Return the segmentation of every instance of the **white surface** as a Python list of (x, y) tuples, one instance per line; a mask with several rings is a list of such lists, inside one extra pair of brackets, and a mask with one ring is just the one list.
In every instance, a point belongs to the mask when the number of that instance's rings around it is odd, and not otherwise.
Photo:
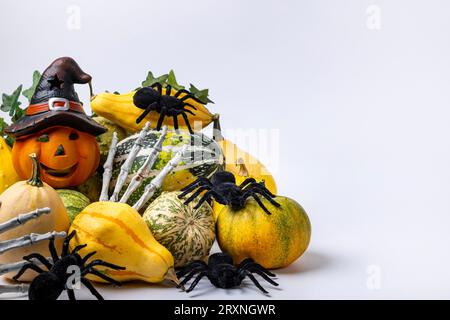
[[(0, 64), (0, 92), (10, 92), (21, 82), (29, 83), (33, 69), (44, 69), (56, 56), (71, 55), (94, 77), (94, 91), (117, 90), (122, 92), (135, 88), (150, 70), (160, 74), (174, 68), (180, 83), (192, 82), (200, 87), (208, 87), (215, 103), (210, 110), (221, 113), (224, 128), (280, 129), (279, 165), (272, 164), (281, 194), (297, 199), (309, 213), (313, 228), (312, 245), (305, 256), (287, 269), (278, 271), (281, 289), (270, 289), (273, 298), (450, 298), (449, 262), (450, 184), (449, 112), (450, 100), (450, 48), (448, 38), (450, 26), (448, 1), (359, 1), (312, 0), (308, 1), (152, 1), (2, 1), (0, 5), (0, 40), (2, 44)], [(176, 290), (152, 286), (126, 286), (121, 289), (103, 289), (106, 298), (140, 299), (187, 298)], [(251, 287), (232, 291), (210, 290), (204, 282), (190, 298), (264, 298)], [(372, 3), (381, 7), (381, 30), (373, 31), (366, 27), (366, 10)], [(81, 29), (71, 31), (66, 28), (68, 4), (78, 5), (81, 11)], [(367, 285), (367, 267), (377, 265), (381, 273), (379, 290), (372, 290)], [(87, 88), (79, 88), (80, 96), (87, 103)]]

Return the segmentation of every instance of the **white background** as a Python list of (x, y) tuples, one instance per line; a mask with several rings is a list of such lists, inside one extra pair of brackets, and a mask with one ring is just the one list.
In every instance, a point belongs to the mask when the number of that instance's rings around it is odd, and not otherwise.
[[(449, 146), (450, 66), (450, 3), (444, 0), (412, 1), (319, 0), (303, 1), (240, 1), (236, 0), (170, 1), (2, 1), (0, 5), (0, 91), (10, 93), (21, 83), (30, 85), (32, 70), (42, 70), (55, 58), (66, 55), (74, 57), (85, 71), (93, 75), (94, 90), (128, 91), (138, 86), (149, 69), (160, 75), (174, 68), (180, 83), (193, 83), (200, 87), (208, 87), (215, 104), (210, 109), (221, 114), (223, 128), (278, 129), (280, 144), (272, 147), (279, 156), (279, 163), (273, 162), (267, 154), (261, 156), (274, 172), (281, 194), (294, 198), (304, 206), (312, 220), (313, 236), (308, 253), (289, 268), (278, 271), (280, 289), (270, 288), (272, 298), (281, 299), (320, 298), (450, 298), (450, 227), (450, 150)], [(231, 298), (235, 299), (266, 298), (249, 284), (240, 289), (226, 291), (212, 289), (205, 280), (191, 296), (163, 286), (127, 285), (122, 289), (100, 288), (106, 298), (143, 299)], [(366, 11), (370, 5), (377, 5), (381, 11), (380, 30), (369, 29), (366, 22), (374, 16)], [(80, 30), (70, 30), (70, 26), (70, 4), (80, 11)], [(82, 101), (88, 102), (88, 88), (78, 88)], [(78, 297), (91, 298), (84, 290)]]

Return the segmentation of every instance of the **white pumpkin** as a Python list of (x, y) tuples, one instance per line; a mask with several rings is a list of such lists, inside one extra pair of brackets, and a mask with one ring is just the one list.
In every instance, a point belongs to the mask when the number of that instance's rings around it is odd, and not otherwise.
[(208, 256), (215, 238), (215, 226), (211, 206), (206, 202), (201, 205), (196, 211), (194, 208), (198, 201), (193, 201), (187, 205), (184, 204), (185, 199), (178, 199), (179, 191), (164, 192), (149, 205), (144, 214), (143, 217), (157, 241), (168, 249), (174, 257), (175, 261), (175, 267), (181, 267), (186, 265), (195, 260), (205, 260)]

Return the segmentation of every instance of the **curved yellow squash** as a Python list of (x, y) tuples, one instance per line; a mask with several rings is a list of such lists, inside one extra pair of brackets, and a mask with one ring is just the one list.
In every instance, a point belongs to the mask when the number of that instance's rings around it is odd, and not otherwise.
[[(102, 93), (95, 95), (91, 100), (91, 109), (97, 114), (111, 121), (130, 132), (133, 133), (140, 131), (145, 125), (146, 121), (150, 122), (152, 127), (156, 126), (160, 114), (152, 110), (138, 125), (135, 120), (142, 114), (143, 110), (135, 106), (133, 102), (134, 91), (124, 94)], [(213, 116), (205, 106), (191, 99), (185, 101), (197, 108), (197, 110), (191, 110), (196, 115), (186, 114), (193, 129), (200, 129), (206, 126), (213, 121)], [(167, 125), (169, 128), (173, 128), (173, 121), (172, 117), (165, 117), (163, 124)], [(181, 129), (187, 127), (183, 119), (179, 116), (178, 123)], [(173, 96), (177, 90), (172, 90), (171, 95)], [(183, 97), (186, 93), (181, 93), (179, 98)], [(162, 93), (165, 94), (165, 88)]]
[[(123, 270), (112, 270), (106, 267), (96, 266), (98, 270), (118, 281), (140, 280), (152, 283), (157, 283), (167, 279), (177, 282), (174, 272), (174, 260), (172, 254), (164, 247), (156, 241), (146, 224), (137, 211), (127, 204), (111, 202), (96, 202), (89, 205), (76, 216), (69, 231), (76, 230), (76, 235), (71, 242), (71, 249), (83, 243), (88, 246), (80, 251), (81, 257), (92, 251), (97, 252), (90, 260), (99, 259), (127, 268)], [(100, 282), (105, 281), (90, 274), (89, 279)]]
[(254, 199), (249, 199), (243, 209), (236, 211), (228, 206), (223, 209), (218, 218), (216, 226), (218, 243), (222, 251), (229, 253), (237, 264), (246, 258), (251, 258), (267, 269), (272, 269), (284, 267), (292, 263), (302, 255), (309, 245), (311, 233), (311, 225), (308, 216), (302, 207), (295, 201), (286, 197), (276, 197), (275, 200), (282, 205), (278, 208), (270, 204), (266, 199), (262, 199), (263, 203), (270, 211), (271, 215), (266, 214)]
[(12, 153), (10, 147), (6, 143), (4, 139), (0, 137), (0, 194), (17, 181), (21, 181), (15, 170), (12, 161)]

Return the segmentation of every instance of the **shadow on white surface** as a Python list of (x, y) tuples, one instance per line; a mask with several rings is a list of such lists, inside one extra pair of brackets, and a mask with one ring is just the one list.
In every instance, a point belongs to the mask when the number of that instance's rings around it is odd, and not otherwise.
[(324, 254), (312, 251), (308, 251), (295, 262), (288, 267), (275, 270), (274, 273), (281, 275), (295, 274), (299, 274), (316, 271), (329, 267), (332, 263), (331, 257), (324, 255)]

